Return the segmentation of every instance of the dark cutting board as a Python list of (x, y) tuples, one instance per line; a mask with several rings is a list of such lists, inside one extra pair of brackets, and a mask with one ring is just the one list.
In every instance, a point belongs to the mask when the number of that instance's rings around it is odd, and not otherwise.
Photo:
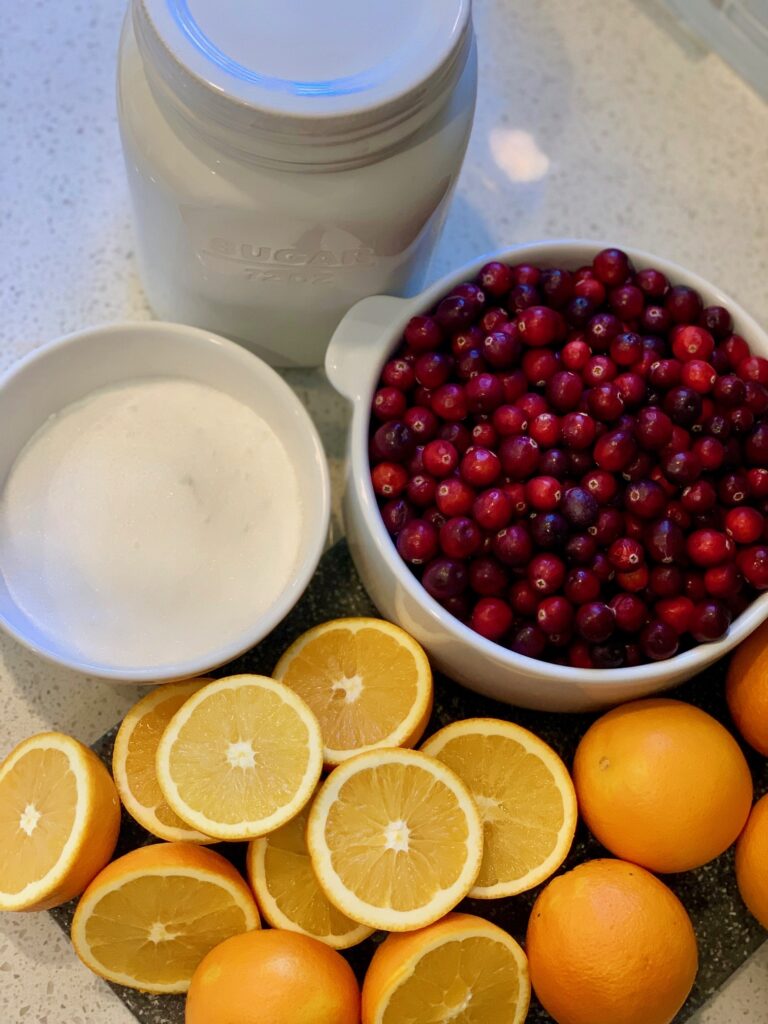
[[(690, 997), (676, 1019), (677, 1024), (687, 1020), (768, 937), (741, 902), (734, 878), (732, 852), (728, 852), (704, 868), (664, 879), (682, 900), (692, 919), (699, 944), (700, 970)], [(225, 675), (241, 672), (270, 674), (280, 655), (297, 636), (310, 627), (336, 617), (376, 614), (352, 564), (345, 541), (341, 541), (325, 554), (307, 591), (283, 623), (264, 642), (216, 674)], [(471, 693), (442, 676), (435, 677), (435, 707), (426, 735), (457, 719), (472, 717), (497, 717), (511, 720), (529, 728), (551, 744), (570, 766), (578, 740), (595, 716), (550, 714), (514, 708)], [(148, 995), (114, 985), (115, 992), (142, 1024), (184, 1024), (184, 999), (180, 996)], [(529, 912), (537, 891), (498, 901), (465, 901), (460, 908), (493, 920), (523, 942)], [(670, 694), (702, 707), (729, 726), (728, 712), (723, 698), (725, 662), (721, 662)], [(574, 845), (563, 871), (589, 858), (607, 854), (580, 824)], [(124, 813), (117, 855), (155, 840)], [(768, 790), (768, 760), (745, 748), (759, 795)], [(360, 979), (375, 947), (376, 937), (345, 953)], [(110, 765), (115, 728), (93, 745), (97, 753)], [(75, 906), (75, 901), (51, 912), (58, 923), (68, 933)], [(528, 1020), (529, 1024), (552, 1021), (533, 998)], [(218, 847), (236, 863), (242, 860), (244, 844)]]

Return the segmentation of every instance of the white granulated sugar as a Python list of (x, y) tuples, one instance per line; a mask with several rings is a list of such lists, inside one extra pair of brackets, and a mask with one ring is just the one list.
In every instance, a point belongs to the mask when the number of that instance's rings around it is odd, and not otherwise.
[(149, 379), (97, 391), (51, 418), (26, 445), (12, 469), (0, 501), (0, 566), (13, 599), (46, 635), (87, 659), (119, 667), (168, 664), (199, 657), (238, 638), (273, 603), (290, 580), (298, 552), (302, 517), (296, 475), (282, 444), (266, 421), (244, 403), (203, 384), (183, 379)]

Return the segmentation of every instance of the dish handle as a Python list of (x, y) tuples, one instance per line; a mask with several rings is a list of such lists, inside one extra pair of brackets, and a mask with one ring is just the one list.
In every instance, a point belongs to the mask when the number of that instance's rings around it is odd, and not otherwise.
[(325, 368), (328, 378), (335, 389), (352, 402), (358, 401), (364, 396), (368, 397), (371, 371), (376, 368), (392, 341), (393, 334), (410, 300), (386, 296), (373, 296), (362, 300), (348, 311), (334, 332), (326, 353)]

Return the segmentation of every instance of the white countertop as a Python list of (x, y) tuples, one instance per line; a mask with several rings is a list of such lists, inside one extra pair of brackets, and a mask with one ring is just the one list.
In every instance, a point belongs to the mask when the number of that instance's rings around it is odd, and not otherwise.
[[(475, 0), (480, 59), (480, 87), (477, 117), (467, 159), (432, 269), (433, 278), (488, 248), (547, 237), (590, 237), (630, 243), (673, 258), (717, 282), (765, 323), (768, 318), (768, 107), (723, 62), (680, 30), (655, 0)], [(41, 0), (17, 4), (9, 1), (4, 7), (0, 68), (0, 369), (52, 337), (102, 321), (150, 318), (137, 277), (114, 105), (114, 65), (123, 4), (115, 0)], [(0, 924), (0, 1021), (4, 1024), (129, 1024), (134, 1019), (105, 985), (79, 964), (60, 929), (44, 914), (1, 917)], [(52, 668), (0, 636), (0, 757), (25, 736), (52, 727), (91, 742), (115, 723), (138, 696), (137, 688), (107, 685)], [(768, 1020), (768, 943), (695, 1019), (698, 1024), (765, 1024)], [(315, 372), (293, 371), (288, 375), (319, 423), (337, 476), (344, 432), (344, 408)]]

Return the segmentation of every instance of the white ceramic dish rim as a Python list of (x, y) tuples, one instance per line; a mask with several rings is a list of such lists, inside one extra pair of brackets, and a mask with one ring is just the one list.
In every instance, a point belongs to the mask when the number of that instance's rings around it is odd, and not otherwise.
[[(473, 278), (488, 261), (533, 262), (570, 267), (585, 262), (584, 249), (595, 253), (606, 247), (621, 247), (637, 266), (653, 266), (665, 273), (673, 284), (685, 284), (699, 290), (709, 304), (722, 304), (733, 314), (752, 349), (768, 358), (768, 335), (736, 300), (697, 274), (651, 252), (610, 241), (571, 239), (556, 239), (518, 245), (488, 252), (446, 275), (411, 299), (391, 299), (393, 318), (388, 327), (382, 328), (374, 353), (369, 347), (364, 371), (360, 365), (357, 383), (371, 381), (366, 393), (353, 396), (354, 410), (349, 438), (352, 480), (367, 513), (368, 528), (401, 587), (456, 639), (498, 662), (527, 672), (545, 685), (549, 677), (583, 686), (645, 681), (662, 686), (672, 665), (692, 676), (730, 651), (768, 617), (768, 592), (758, 597), (731, 625), (723, 639), (696, 646), (667, 660), (619, 669), (587, 669), (557, 665), (515, 653), (479, 635), (446, 611), (424, 588), (403, 562), (381, 519), (370, 479), (367, 441), (372, 393), (384, 363), (399, 342), (408, 319), (431, 308), (454, 285)], [(331, 380), (339, 379), (332, 344), (325, 366)], [(357, 306), (376, 300), (364, 299)]]
[(52, 352), (100, 335), (120, 335), (149, 331), (160, 335), (192, 337), (202, 344), (208, 343), (221, 351), (228, 359), (240, 364), (243, 374), (257, 373), (259, 382), (278, 393), (300, 423), (318, 468), (318, 486), (315, 505), (304, 518), (303, 526), (307, 543), (305, 557), (295, 568), (290, 580), (278, 598), (250, 629), (205, 656), (160, 666), (111, 667), (101, 663), (54, 653), (17, 628), (0, 609), (0, 626), (21, 644), (50, 663), (61, 665), (89, 676), (127, 683), (152, 683), (194, 677), (235, 659), (268, 635), (292, 609), (313, 576), (327, 541), (331, 508), (330, 477), (326, 455), (315, 425), (296, 394), (274, 369), (242, 346), (212, 332), (182, 324), (149, 320), (145, 321), (119, 321), (97, 325), (59, 337), (34, 350), (16, 362), (0, 376), (0, 402), (19, 374), (33, 364), (45, 361)]

